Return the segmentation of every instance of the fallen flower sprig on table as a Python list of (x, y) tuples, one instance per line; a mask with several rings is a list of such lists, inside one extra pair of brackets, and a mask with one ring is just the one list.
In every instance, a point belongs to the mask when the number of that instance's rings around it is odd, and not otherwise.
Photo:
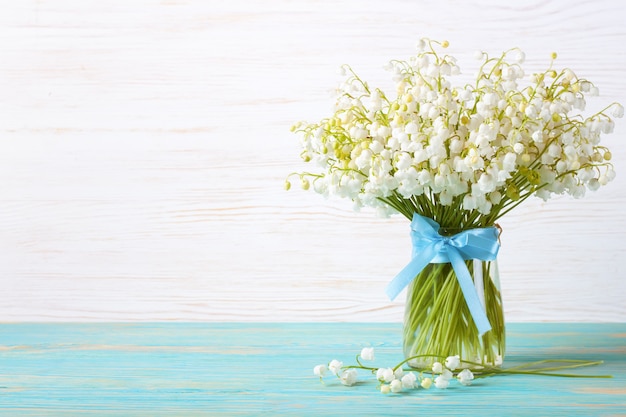
[[(375, 376), (380, 392), (385, 394), (396, 393), (413, 390), (419, 388), (428, 389), (434, 386), (439, 389), (446, 389), (454, 381), (466, 386), (471, 385), (474, 379), (490, 377), (498, 375), (527, 375), (582, 378), (612, 378), (612, 375), (590, 375), (566, 373), (562, 371), (603, 364), (603, 361), (595, 361), (560, 359), (554, 359), (542, 360), (507, 368), (492, 367), (461, 360), (458, 355), (442, 358), (434, 363), (431, 370), (418, 370), (402, 367), (418, 357), (411, 357), (404, 360), (393, 367), (378, 367), (364, 365), (362, 361), (367, 362), (375, 360), (374, 348), (365, 346), (356, 357), (357, 365), (345, 365), (341, 361), (334, 359), (327, 364), (321, 364), (314, 367), (314, 374), (319, 377), (322, 382), (328, 374), (336, 376), (343, 385), (352, 386), (359, 382), (358, 369), (369, 371)], [(480, 371), (472, 372), (468, 367), (481, 366)], [(418, 355), (421, 357), (434, 355)]]

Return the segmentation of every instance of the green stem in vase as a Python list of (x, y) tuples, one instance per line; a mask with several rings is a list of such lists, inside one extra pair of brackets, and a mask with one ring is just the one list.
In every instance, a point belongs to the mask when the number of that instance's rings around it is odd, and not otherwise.
[[(458, 355), (465, 363), (475, 362), (481, 365), (497, 366), (501, 364), (504, 353), (504, 324), (502, 306), (499, 289), (492, 277), (495, 271), (491, 262), (481, 262), (484, 281), (484, 296), (487, 316), (493, 329), (480, 337), (471, 315), (451, 264), (447, 263), (427, 265), (416, 277), (408, 288), (404, 328), (404, 347), (405, 357), (420, 356), (419, 359), (409, 361), (409, 365), (418, 369), (428, 369), (437, 358)], [(465, 261), (469, 270), (473, 272), (473, 261)], [(434, 355), (429, 359), (421, 356), (424, 352)]]

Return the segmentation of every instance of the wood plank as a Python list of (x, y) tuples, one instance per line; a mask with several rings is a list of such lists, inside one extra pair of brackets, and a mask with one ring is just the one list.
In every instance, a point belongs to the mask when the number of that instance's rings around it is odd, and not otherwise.
[[(353, 213), (350, 202), (328, 200), (296, 190), (283, 192), (284, 176), (303, 167), (298, 160), (298, 144), (288, 127), (300, 119), (316, 120), (328, 114), (339, 65), (347, 62), (374, 85), (389, 86), (389, 79), (382, 66), (391, 59), (408, 57), (421, 36), (450, 40), (450, 52), (459, 58), (466, 78), (474, 71), (473, 51), (480, 48), (495, 54), (516, 45), (527, 51), (527, 73), (544, 67), (552, 50), (559, 52), (558, 64), (570, 67), (599, 85), (602, 103), (616, 100), (626, 103), (624, 32), (626, 9), (614, 1), (576, 2), (557, 0), (511, 5), (496, 1), (467, 2), (441, 1), (415, 5), (404, 0), (347, 2), (275, 0), (261, 3), (245, 0), (225, 2), (136, 0), (43, 2), (32, 0), (6, 6), (0, 18), (0, 218), (0, 293), (0, 317), (6, 321), (206, 320), (211, 321), (401, 321), (403, 301), (389, 302), (383, 294), (385, 285), (409, 259), (408, 225), (402, 218), (376, 219), (371, 212)], [(626, 199), (624, 123), (606, 140), (613, 153), (618, 176), (614, 183), (578, 202), (565, 197), (545, 204), (535, 199), (502, 221), (505, 232), (500, 264), (506, 312), (510, 321), (624, 321), (626, 314), (624, 270), (626, 219), (622, 214)]]
[(375, 346), (377, 366), (392, 366), (401, 360), (400, 327), (395, 323), (207, 323), (49, 324), (0, 324), (0, 415), (23, 416), (56, 415), (123, 415), (127, 416), (196, 415), (240, 416), (255, 415), (381, 415), (393, 410), (394, 414), (480, 415), (485, 416), (520, 415), (616, 416), (626, 414), (626, 324), (547, 324), (516, 323), (508, 326), (506, 367), (546, 359), (605, 360), (605, 365), (575, 371), (580, 375), (613, 374), (613, 379), (560, 378), (520, 375), (495, 377), (478, 380), (471, 386), (452, 385), (448, 390), (420, 389), (400, 395), (384, 395), (377, 391), (373, 377), (365, 372), (360, 373), (361, 384), (347, 388), (330, 378), (323, 386), (312, 372), (313, 366), (335, 358), (350, 363), (363, 346)]

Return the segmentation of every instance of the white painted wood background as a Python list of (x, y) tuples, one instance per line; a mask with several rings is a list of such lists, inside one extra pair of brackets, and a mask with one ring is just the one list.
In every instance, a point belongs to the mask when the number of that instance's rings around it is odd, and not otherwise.
[[(432, 0), (210, 1), (92, 0), (0, 1), (0, 321), (202, 320), (207, 321), (401, 321), (403, 300), (389, 302), (383, 287), (409, 259), (408, 222), (401, 218), (379, 219), (370, 212), (353, 213), (349, 201), (328, 201), (310, 192), (283, 190), (284, 177), (300, 168), (298, 141), (288, 130), (297, 119), (317, 120), (330, 112), (331, 91), (340, 80), (336, 69), (347, 62), (373, 85), (389, 85), (389, 74), (381, 68), (392, 58), (409, 58), (419, 37), (450, 40), (449, 52), (458, 58), (467, 77), (475, 67), (473, 52), (479, 48), (495, 55), (517, 45), (527, 52), (526, 73), (546, 68), (552, 50), (560, 54), (557, 63), (598, 84), (601, 94), (597, 106), (617, 100), (626, 105), (626, 5), (615, 1), (538, 0), (521, 2)], [(563, 198), (544, 203), (536, 199), (505, 218), (500, 268), (508, 321), (626, 321), (626, 216), (626, 120), (619, 120), (614, 134), (605, 137), (605, 144), (612, 149), (618, 177), (613, 183), (581, 200)]]

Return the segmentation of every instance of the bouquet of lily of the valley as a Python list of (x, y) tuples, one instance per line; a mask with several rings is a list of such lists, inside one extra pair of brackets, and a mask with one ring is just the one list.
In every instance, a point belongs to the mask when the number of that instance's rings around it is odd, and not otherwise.
[(287, 189), (296, 177), (304, 189), (311, 189), (323, 195), (335, 195), (353, 200), (355, 207), (370, 206), (384, 214), (401, 213), (411, 222), (413, 258), (390, 284), (386, 291), (392, 299), (408, 285), (404, 332), (404, 351), (412, 367), (430, 369), (436, 362), (453, 355), (474, 368), (500, 366), (504, 354), (504, 321), (496, 262), (500, 235), (497, 220), (533, 195), (546, 200), (554, 195), (567, 194), (581, 198), (587, 189), (595, 190), (615, 177), (609, 150), (600, 144), (601, 135), (613, 132), (615, 117), (622, 117), (624, 109), (616, 102), (589, 116), (582, 116), (587, 97), (598, 95), (598, 88), (569, 69), (554, 68), (555, 53), (547, 70), (524, 77), (522, 50), (512, 49), (495, 58), (479, 52), (480, 66), (474, 81), (457, 87), (449, 80), (461, 72), (454, 57), (443, 53), (448, 43), (423, 40), (418, 43), (417, 54), (407, 61), (395, 60), (388, 65), (397, 89), (390, 95), (364, 81), (348, 66), (342, 67), (347, 78), (338, 91), (334, 114), (316, 123), (298, 123), (292, 128), (302, 139), (302, 158), (316, 167), (314, 171), (291, 174), (287, 181)]

